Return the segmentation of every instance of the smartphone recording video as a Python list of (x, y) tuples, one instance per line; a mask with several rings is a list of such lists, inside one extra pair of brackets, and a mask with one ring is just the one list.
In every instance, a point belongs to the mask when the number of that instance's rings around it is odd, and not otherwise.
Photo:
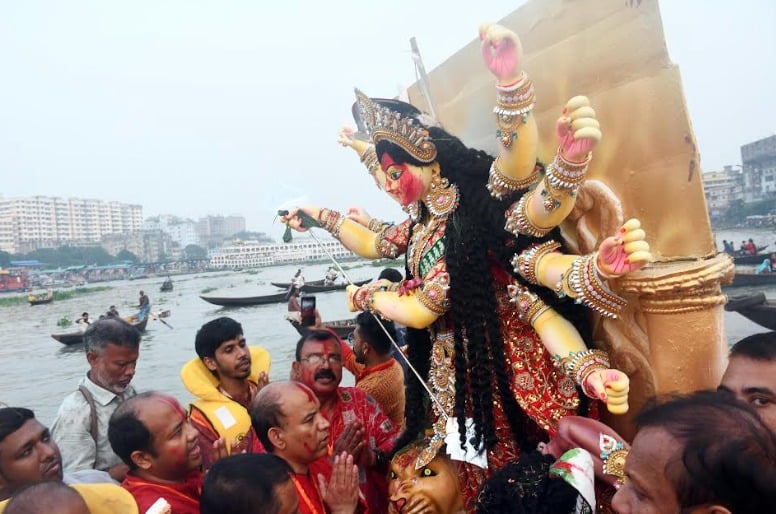
[(301, 298), (301, 325), (307, 327), (315, 325), (315, 320), (316, 300), (315, 296), (305, 296)]

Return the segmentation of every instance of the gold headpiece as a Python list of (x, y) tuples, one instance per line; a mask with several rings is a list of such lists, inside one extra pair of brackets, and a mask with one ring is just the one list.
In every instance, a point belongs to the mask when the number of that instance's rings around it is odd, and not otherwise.
[(409, 117), (403, 117), (400, 113), (375, 103), (361, 91), (355, 89), (357, 110), (365, 131), (375, 144), (383, 138), (399, 146), (409, 153), (412, 157), (423, 163), (430, 163), (435, 160), (437, 153), (436, 147), (431, 140), (427, 130), (416, 124), (415, 120)]

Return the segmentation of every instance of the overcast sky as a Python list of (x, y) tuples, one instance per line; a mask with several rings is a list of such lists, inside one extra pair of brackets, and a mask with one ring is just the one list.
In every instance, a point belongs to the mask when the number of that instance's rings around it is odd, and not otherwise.
[[(144, 217), (165, 213), (195, 218), (208, 214), (245, 215), (250, 230), (268, 230), (276, 204), (297, 198), (336, 208), (363, 204), (374, 214), (393, 220), (401, 217), (397, 207), (371, 184), (353, 154), (335, 144), (338, 127), (349, 124), (354, 85), (373, 96), (392, 96), (415, 80), (408, 40), (415, 35), (428, 71), (474, 38), (480, 21), (498, 20), (523, 3), (519, 0), (392, 0), (388, 1), (250, 0), (0, 0), (0, 195), (7, 197), (36, 195), (97, 198), (144, 205)], [(670, 57), (679, 65), (705, 172), (740, 162), (740, 145), (776, 134), (776, 3), (772, 0), (674, 0), (660, 2)]]

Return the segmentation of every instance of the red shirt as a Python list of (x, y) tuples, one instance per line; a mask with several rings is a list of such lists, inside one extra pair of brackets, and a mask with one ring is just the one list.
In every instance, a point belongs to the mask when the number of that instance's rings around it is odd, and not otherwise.
[(297, 493), (300, 514), (325, 514), (330, 512), (325, 506), (317, 482), (317, 478), (309, 474), (295, 474), (290, 475), (294, 483)]
[(171, 514), (200, 514), (199, 502), (203, 478), (200, 471), (192, 471), (183, 482), (175, 484), (163, 484), (139, 477), (130, 471), (121, 485), (132, 494), (138, 506), (140, 513), (144, 513), (160, 498), (164, 498), (171, 506)]

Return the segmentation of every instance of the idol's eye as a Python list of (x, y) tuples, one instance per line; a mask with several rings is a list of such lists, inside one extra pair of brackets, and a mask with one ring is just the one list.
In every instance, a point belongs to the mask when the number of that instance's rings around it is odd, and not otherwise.
[(432, 477), (437, 475), (438, 474), (431, 469), (432, 468), (424, 467), (421, 472), (421, 476), (424, 477)]
[(403, 170), (394, 168), (390, 169), (387, 173), (388, 176), (391, 180), (396, 181), (402, 176), (403, 172)]
[(389, 479), (392, 480), (396, 479), (397, 477), (396, 473), (394, 471), (390, 471), (389, 475)]

